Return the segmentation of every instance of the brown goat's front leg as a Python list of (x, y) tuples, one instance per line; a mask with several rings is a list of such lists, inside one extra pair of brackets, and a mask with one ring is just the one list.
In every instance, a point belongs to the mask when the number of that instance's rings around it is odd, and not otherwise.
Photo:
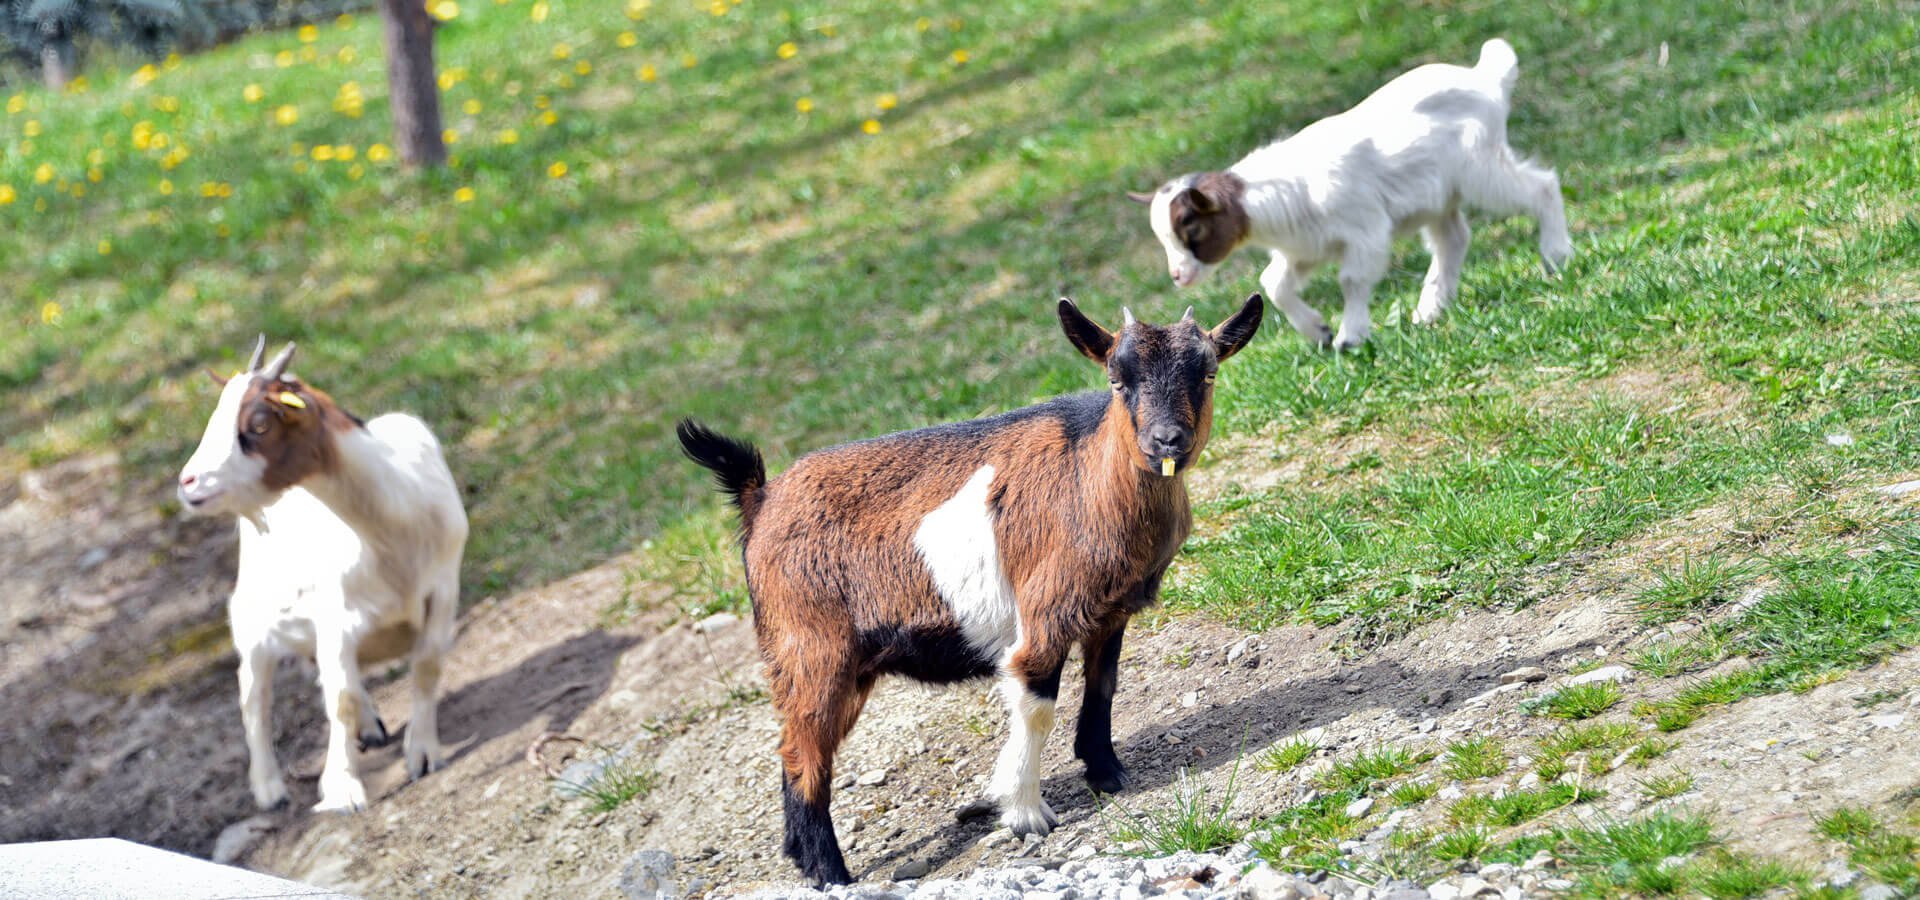
[[(851, 730), (873, 686), (873, 678), (857, 679), (850, 674), (816, 679), (773, 678), (773, 700), (782, 717), (783, 800), (785, 819), (784, 852), (815, 885), (849, 884), (853, 880), (837, 842), (830, 811), (833, 759), (839, 745)], [(810, 675), (819, 671), (801, 668)]]
[(1048, 735), (1052, 729), (1061, 671), (1070, 642), (1043, 626), (1030, 629), (1020, 645), (1010, 651), (1000, 687), (1010, 713), (1010, 732), (988, 790), (1002, 807), (1002, 822), (1018, 835), (1049, 833), (1059, 820), (1040, 794), (1038, 778), (1039, 762)]
[(1083, 702), (1076, 728), (1074, 747), (1075, 756), (1085, 762), (1087, 783), (1096, 792), (1109, 794), (1121, 791), (1128, 785), (1129, 777), (1112, 746), (1111, 716), (1113, 699), (1117, 688), (1117, 670), (1127, 618), (1121, 616), (1107, 632), (1090, 636), (1082, 643), (1085, 683)]

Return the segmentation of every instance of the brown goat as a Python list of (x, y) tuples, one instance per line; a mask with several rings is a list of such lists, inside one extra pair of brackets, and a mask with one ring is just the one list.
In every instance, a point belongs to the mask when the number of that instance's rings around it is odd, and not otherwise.
[(989, 790), (1015, 833), (1047, 833), (1057, 821), (1038, 790), (1038, 760), (1052, 722), (1062, 666), (1072, 646), (1082, 647), (1087, 686), (1074, 746), (1094, 790), (1113, 793), (1126, 785), (1126, 774), (1111, 745), (1111, 709), (1123, 632), (1130, 617), (1155, 601), (1163, 572), (1189, 533), (1191, 518), (1181, 472), (1195, 460), (1210, 435), (1214, 370), (1252, 338), (1262, 318), (1263, 300), (1256, 293), (1235, 315), (1206, 332), (1189, 315), (1170, 327), (1128, 321), (1119, 332), (1107, 332), (1063, 298), (1057, 311), (1070, 342), (1107, 371), (1112, 390), (1071, 395), (1001, 415), (865, 440), (808, 454), (770, 483), (758, 450), (683, 419), (677, 433), (687, 456), (713, 472), (740, 509), (743, 550), (758, 639), (782, 728), (785, 851), (816, 884), (852, 881), (833, 832), (829, 807), (833, 759), (880, 674), (897, 674), (939, 684), (999, 674), (1013, 724)]

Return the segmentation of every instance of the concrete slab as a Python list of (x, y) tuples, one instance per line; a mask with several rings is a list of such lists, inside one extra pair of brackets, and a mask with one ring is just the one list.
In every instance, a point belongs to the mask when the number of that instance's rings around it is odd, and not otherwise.
[(178, 900), (230, 900), (234, 898), (287, 898), (352, 900), (349, 895), (113, 838), (103, 838), (0, 845), (0, 900), (144, 900), (148, 898), (174, 898)]

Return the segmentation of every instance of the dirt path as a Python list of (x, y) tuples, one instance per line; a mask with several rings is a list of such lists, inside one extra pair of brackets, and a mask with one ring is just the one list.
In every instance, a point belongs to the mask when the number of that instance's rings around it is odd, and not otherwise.
[[(367, 894), (612, 895), (626, 859), (645, 847), (673, 853), (685, 874), (726, 892), (793, 882), (780, 845), (774, 717), (764, 698), (747, 622), (698, 629), (656, 611), (620, 628), (598, 628), (601, 611), (632, 586), (633, 559), (618, 559), (564, 580), (469, 610), (447, 677), (441, 732), (458, 748), (447, 770), (407, 785), (393, 747), (362, 760), (376, 802), (367, 814), (313, 817), (321, 725), (311, 679), (291, 663), (278, 676), (277, 742), (293, 773), (294, 811), (257, 819), (263, 836), (241, 860), (250, 867)], [(114, 834), (204, 856), (224, 827), (251, 817), (222, 609), (233, 557), (227, 526), (175, 520), (147, 501), (127, 501), (112, 460), (90, 460), (31, 474), (0, 497), (0, 565), (9, 571), (0, 672), (0, 841)], [(1538, 736), (1557, 724), (1520, 709), (1540, 686), (1491, 694), (1502, 672), (1533, 665), (1557, 675), (1591, 660), (1620, 661), (1641, 630), (1624, 607), (1647, 556), (1699, 538), (1712, 515), (1677, 521), (1609, 554), (1561, 562), (1576, 574), (1523, 612), (1469, 611), (1354, 659), (1334, 651), (1331, 633), (1289, 627), (1254, 636), (1187, 618), (1129, 636), (1115, 721), (1116, 740), (1137, 786), (1122, 802), (1136, 810), (1166, 804), (1182, 768), (1218, 791), (1237, 776), (1234, 810), (1248, 819), (1281, 811), (1308, 792), (1308, 769), (1277, 775), (1234, 763), (1291, 733), (1323, 729), (1323, 759), (1387, 742), (1437, 748), (1462, 735)], [(884, 878), (913, 860), (942, 875), (1032, 852), (1059, 857), (1114, 849), (1110, 817), (1095, 809), (1064, 738), (1080, 697), (1074, 663), (1044, 767), (1044, 792), (1064, 824), (1038, 848), (1018, 843), (985, 818), (961, 823), (953, 814), (982, 788), (1004, 732), (1004, 716), (984, 685), (934, 691), (900, 681), (884, 682), (840, 758), (835, 812), (853, 870), (864, 879)], [(1885, 760), (1920, 754), (1904, 693), (1920, 670), (1920, 655), (1907, 654), (1813, 691), (1752, 700), (1701, 719), (1657, 767), (1697, 773), (1688, 802), (1715, 807), (1735, 843), (1820, 863), (1838, 852), (1811, 836), (1808, 816), (1844, 801), (1882, 803), (1913, 780)], [(623, 753), (630, 767), (659, 774), (650, 795), (596, 813), (526, 761), (527, 748), (548, 731), (580, 738), (590, 759)], [(1598, 781), (1612, 791), (1602, 811), (1635, 810), (1637, 772), (1623, 769)], [(377, 677), (376, 696), (394, 726), (405, 708), (403, 678)], [(1646, 683), (1630, 689), (1653, 697), (1670, 686)], [(1440, 804), (1409, 813), (1439, 823)], [(1861, 695), (1894, 698), (1862, 710)]]

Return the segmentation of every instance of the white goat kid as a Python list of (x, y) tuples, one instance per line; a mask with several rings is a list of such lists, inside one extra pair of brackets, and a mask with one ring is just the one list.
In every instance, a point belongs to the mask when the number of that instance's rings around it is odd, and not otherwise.
[(436, 698), (443, 656), (453, 645), (459, 568), (468, 526), (457, 488), (436, 440), (420, 419), (398, 413), (363, 422), (340, 409), (328, 395), (286, 374), (292, 343), (263, 368), (264, 336), (247, 371), (228, 378), (199, 446), (182, 471), (178, 496), (193, 513), (238, 515), (239, 569), (228, 612), (239, 656), (239, 696), (250, 759), (249, 782), (255, 801), (264, 810), (286, 803), (287, 788), (272, 745), (271, 688), (274, 662), (295, 652), (315, 660), (330, 726), (317, 811), (363, 810), (366, 789), (354, 771), (348, 736), (357, 734), (360, 748), (387, 742), (388, 732), (362, 682), (361, 666), (409, 654), (413, 687), (412, 708), (403, 746), (408, 773), (417, 779), (445, 763), (436, 722)]
[[(1470, 236), (1462, 205), (1500, 214), (1529, 214), (1538, 221), (1540, 254), (1549, 271), (1558, 271), (1572, 254), (1558, 178), (1553, 171), (1520, 158), (1506, 141), (1509, 101), (1518, 73), (1517, 56), (1505, 40), (1486, 41), (1476, 67), (1427, 64), (1398, 77), (1346, 112), (1315, 122), (1291, 137), (1256, 150), (1225, 171), (1189, 174), (1168, 182), (1155, 193), (1128, 195), (1150, 206), (1150, 225), (1166, 251), (1171, 279), (1181, 288), (1196, 282), (1244, 242), (1269, 250), (1272, 259), (1260, 278), (1261, 286), (1299, 332), (1320, 345), (1352, 350), (1370, 338), (1370, 295), (1390, 264), (1393, 238), (1419, 229), (1433, 257), (1413, 320), (1423, 325), (1436, 323), (1456, 292)], [(1300, 285), (1317, 266), (1337, 261), (1345, 308), (1338, 335), (1300, 297)]]

